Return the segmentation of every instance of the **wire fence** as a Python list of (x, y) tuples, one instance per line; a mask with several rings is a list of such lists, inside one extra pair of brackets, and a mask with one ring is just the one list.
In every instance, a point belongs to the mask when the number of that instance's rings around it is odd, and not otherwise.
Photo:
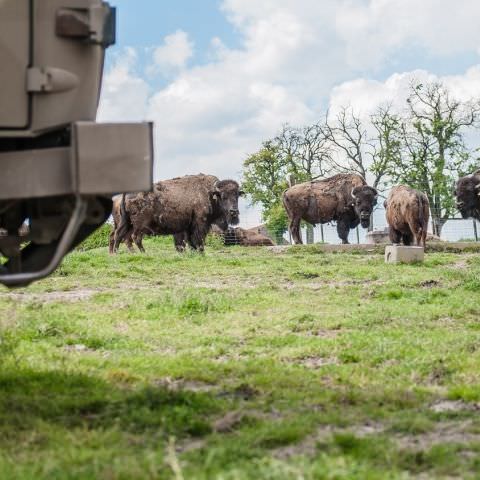
[[(450, 242), (480, 242), (480, 225), (473, 219), (451, 218), (446, 221), (442, 228), (440, 237), (434, 236), (431, 219), (429, 223), (429, 236), (426, 241), (431, 240)], [(364, 244), (379, 243), (389, 243), (388, 234), (388, 227), (384, 210), (380, 208), (373, 213), (370, 229), (364, 229), (360, 226), (350, 231), (349, 238), (350, 243)], [(267, 236), (272, 239), (274, 243), (282, 243), (287, 244), (292, 243), (289, 231), (271, 231), (261, 224), (259, 211), (246, 211), (241, 217), (241, 229)], [(303, 243), (317, 243), (340, 244), (341, 240), (338, 236), (335, 222), (317, 225), (309, 229), (307, 225), (302, 225), (301, 234)], [(234, 232), (230, 231), (225, 234), (225, 240), (234, 243), (239, 241)]]

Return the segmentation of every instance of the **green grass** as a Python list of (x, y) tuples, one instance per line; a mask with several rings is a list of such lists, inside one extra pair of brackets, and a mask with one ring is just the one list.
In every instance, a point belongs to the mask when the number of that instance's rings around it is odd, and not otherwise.
[(176, 253), (169, 239), (146, 240), (147, 254), (109, 256), (105, 247), (73, 252), (53, 276), (24, 290), (0, 292), (0, 478), (5, 479), (268, 479), (335, 479), (476, 478), (480, 469), (480, 293), (480, 254), (430, 253), (423, 265), (384, 265), (381, 254), (326, 254), (313, 247), (294, 248), (281, 252), (210, 244), (205, 255)]

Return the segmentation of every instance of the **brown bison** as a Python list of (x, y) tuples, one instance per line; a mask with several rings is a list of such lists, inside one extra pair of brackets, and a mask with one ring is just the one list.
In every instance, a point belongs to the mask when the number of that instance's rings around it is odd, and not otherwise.
[(417, 245), (425, 248), (429, 218), (429, 202), (427, 196), (423, 193), (407, 186), (397, 186), (392, 188), (388, 197), (384, 204), (386, 211), (386, 216), (389, 227), (389, 236), (392, 243), (399, 244), (402, 240), (404, 245), (408, 246), (412, 244), (414, 237)]
[(224, 244), (230, 246), (230, 245), (253, 246), (273, 246), (274, 244), (272, 240), (269, 237), (258, 232), (256, 228), (252, 229), (245, 229), (238, 227), (229, 227), (227, 231), (224, 234)]
[(473, 218), (480, 221), (480, 170), (476, 170), (473, 174), (462, 177), (457, 181), (455, 189), (456, 205), (464, 219), (469, 218)]
[(129, 195), (124, 195), (121, 204), (121, 220), (115, 231), (113, 251), (117, 251), (119, 244), (131, 237), (141, 251), (144, 251), (142, 240), (144, 235), (173, 235), (176, 248), (182, 252), (188, 242), (192, 249), (203, 251), (205, 238), (212, 224), (216, 223), (226, 230), (229, 224), (238, 224), (239, 220), (238, 199), (242, 193), (239, 189), (238, 183), (233, 180), (220, 180), (215, 176), (199, 174), (186, 176), (156, 183), (152, 192)]
[(294, 244), (302, 244), (300, 233), (300, 222), (303, 220), (314, 225), (318, 223), (327, 223), (333, 221), (337, 221), (337, 231), (342, 243), (347, 244), (349, 231), (355, 228), (360, 224), (366, 229), (370, 224), (370, 217), (377, 202), (378, 193), (374, 188), (367, 185), (365, 180), (358, 174), (339, 174), (326, 179), (307, 182), (295, 185), (286, 190), (283, 195), (283, 203), (290, 221), (289, 228)]

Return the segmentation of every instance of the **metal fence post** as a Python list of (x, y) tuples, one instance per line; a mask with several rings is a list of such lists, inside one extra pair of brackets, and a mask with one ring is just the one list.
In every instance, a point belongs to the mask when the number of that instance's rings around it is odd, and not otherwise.
[(360, 240), (359, 229), (357, 226), (356, 230), (357, 242), (357, 244), (360, 244)]
[(479, 241), (478, 236), (477, 225), (476, 220), (473, 220), (473, 224), (475, 240), (477, 242)]

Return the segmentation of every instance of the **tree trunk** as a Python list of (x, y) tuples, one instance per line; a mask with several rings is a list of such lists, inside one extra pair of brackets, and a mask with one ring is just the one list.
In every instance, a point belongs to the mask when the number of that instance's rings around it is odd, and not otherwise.
[(314, 230), (313, 225), (309, 224), (307, 224), (306, 235), (306, 243), (309, 244), (313, 244), (314, 242)]

